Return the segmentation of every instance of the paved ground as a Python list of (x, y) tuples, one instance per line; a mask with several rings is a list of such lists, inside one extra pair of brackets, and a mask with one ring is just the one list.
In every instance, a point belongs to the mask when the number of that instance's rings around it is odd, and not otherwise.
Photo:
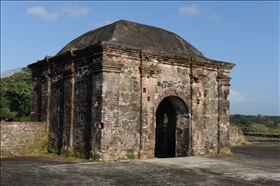
[(276, 185), (280, 185), (280, 140), (276, 139), (272, 140), (254, 139), (251, 144), (232, 148), (233, 156), (219, 156), (172, 158), (162, 159), (142, 160), (124, 161), (112, 163), (98, 163), (80, 159), (69, 158), (52, 155), (36, 157), (7, 157), (1, 159), (1, 186), (12, 185), (77, 185), (81, 186), (88, 185), (104, 186), (115, 185), (119, 185), (123, 186), (128, 185), (143, 185), (147, 186), (168, 185), (218, 185)]

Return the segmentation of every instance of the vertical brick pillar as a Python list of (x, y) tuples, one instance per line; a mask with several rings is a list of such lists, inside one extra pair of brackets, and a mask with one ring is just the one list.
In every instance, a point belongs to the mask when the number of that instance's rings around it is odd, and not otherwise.
[[(91, 158), (95, 159), (104, 160), (116, 159), (123, 158), (121, 155), (121, 139), (121, 135), (123, 135), (119, 133), (119, 125), (118, 121), (119, 109), (119, 97), (120, 79), (120, 75), (123, 64), (119, 61), (115, 61), (111, 58), (115, 57), (107, 54), (103, 55), (102, 62), (100, 60), (100, 66), (98, 66), (98, 62), (94, 65), (96, 65), (95, 73), (100, 72), (100, 77), (96, 76), (96, 78), (101, 78), (100, 85), (101, 83), (100, 91), (96, 91), (95, 94), (101, 93), (100, 101), (96, 99), (96, 97), (92, 99), (93, 109), (96, 118), (92, 121), (94, 126), (92, 135), (95, 135), (91, 142)], [(100, 107), (100, 115), (96, 112)], [(94, 85), (93, 88), (96, 88), (97, 84), (93, 82)], [(94, 81), (99, 81), (98, 79)], [(98, 121), (99, 117), (101, 119)], [(98, 106), (101, 105), (101, 107)]]
[(75, 79), (74, 75), (75, 71), (73, 64), (71, 64), (71, 65), (65, 68), (63, 72), (64, 84), (63, 82), (64, 88), (64, 106), (63, 119), (62, 144), (62, 148), (64, 149), (68, 149), (68, 147), (73, 147), (73, 128), (74, 108), (74, 94), (75, 96), (74, 87)]
[(48, 68), (45, 72), (43, 72), (40, 78), (41, 79), (40, 86), (40, 94), (38, 100), (38, 104), (41, 105), (37, 107), (39, 108), (37, 112), (38, 117), (36, 121), (46, 121), (49, 126), (50, 107), (50, 95), (51, 79), (49, 76), (50, 73)]
[(191, 76), (192, 98), (192, 109), (191, 107), (192, 113), (192, 142), (192, 155), (196, 155), (203, 154), (204, 152), (205, 141), (204, 128), (205, 127), (204, 118), (205, 111), (204, 110), (204, 99), (203, 101), (204, 95), (204, 81), (206, 77), (204, 74), (203, 70), (199, 70), (199, 71), (195, 70)]
[[(45, 59), (28, 66), (32, 71), (32, 103), (31, 116), (31, 120), (37, 122), (42, 121), (47, 122), (47, 126), (49, 126), (50, 120), (50, 102), (51, 84), (50, 69), (49, 62), (47, 57), (45, 57)], [(46, 129), (49, 130), (49, 127)]]
[(218, 68), (218, 79), (217, 77), (218, 85), (218, 153), (222, 154), (227, 153), (225, 154), (230, 153), (229, 139), (229, 135), (228, 128), (230, 121), (230, 116), (229, 109), (230, 111), (229, 104), (229, 100), (228, 98), (230, 85), (229, 83), (230, 79), (229, 74), (229, 69), (226, 69), (222, 67), (221, 66), (219, 70)]
[(144, 66), (139, 67), (141, 79), (141, 85), (142, 89), (141, 94), (142, 94), (141, 99), (141, 114), (140, 135), (140, 147), (139, 158), (142, 159), (154, 158), (155, 138), (155, 122), (154, 124), (155, 118), (154, 120), (155, 115), (154, 111), (156, 108), (154, 109), (154, 102), (157, 84), (157, 80), (158, 70), (157, 70), (153, 68)]

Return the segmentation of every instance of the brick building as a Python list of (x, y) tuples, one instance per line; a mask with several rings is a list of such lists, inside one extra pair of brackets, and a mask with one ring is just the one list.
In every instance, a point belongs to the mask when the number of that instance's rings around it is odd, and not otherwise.
[(156, 27), (121, 20), (88, 32), (70, 42), (53, 57), (47, 56), (42, 60), (29, 65), (32, 70), (33, 86), (32, 109), (34, 113), (32, 117), (33, 121), (46, 121), (49, 125), (49, 137), (52, 148), (61, 153), (77, 152), (88, 158), (104, 160), (127, 158), (140, 158), (171, 157), (195, 155), (210, 153), (230, 153), (228, 128), (229, 122), (229, 105), (230, 71), (236, 64), (209, 59), (205, 57), (194, 47), (178, 35)]

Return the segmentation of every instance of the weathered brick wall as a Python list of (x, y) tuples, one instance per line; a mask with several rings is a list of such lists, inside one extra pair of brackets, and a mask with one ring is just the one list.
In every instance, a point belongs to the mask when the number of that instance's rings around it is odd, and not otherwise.
[(99, 159), (100, 158), (101, 146), (101, 136), (104, 125), (101, 121), (102, 98), (102, 73), (94, 73), (92, 77), (93, 81), (92, 82), (92, 103), (91, 108), (92, 106), (91, 121), (91, 153), (91, 158), (95, 159)]
[[(174, 106), (176, 111), (175, 138), (175, 156), (185, 156), (189, 154), (189, 148), (191, 148), (189, 139), (191, 134), (189, 132), (190, 127), (189, 112), (191, 100), (190, 97), (190, 70), (189, 66), (185, 66), (172, 64), (178, 62), (172, 58), (161, 59), (161, 55), (156, 56), (149, 55), (149, 59), (144, 60), (146, 68), (146, 75), (143, 79), (144, 83), (143, 85), (147, 90), (143, 97), (146, 97), (143, 100), (147, 108), (145, 110), (150, 118), (147, 118), (147, 123), (150, 129), (150, 134), (148, 134), (149, 138), (148, 137), (150, 151), (153, 151), (155, 142), (156, 120), (156, 115), (159, 104), (164, 99), (168, 97), (172, 100), (173, 108)], [(149, 71), (153, 71), (155, 74), (149, 75)], [(150, 101), (146, 101), (148, 97), (150, 97)]]
[(238, 127), (230, 125), (228, 126), (229, 136), (229, 140), (230, 146), (233, 146), (240, 145), (246, 142), (245, 138), (243, 134), (242, 129), (241, 131)]
[(205, 137), (205, 144), (204, 153), (214, 153), (218, 151), (218, 98), (218, 83), (216, 79), (217, 79), (217, 71), (215, 71), (211, 69), (210, 68), (207, 72), (207, 76), (204, 81), (205, 85), (203, 95), (201, 95), (202, 99), (200, 97), (200, 100), (202, 103), (204, 107), (204, 119), (205, 125), (203, 131), (204, 129)]
[(100, 158), (103, 159), (107, 159), (138, 158), (138, 155), (140, 143), (140, 112), (141, 108), (140, 99), (141, 95), (140, 84), (139, 66), (140, 62), (138, 53), (133, 53), (133, 51), (125, 51), (113, 48), (107, 48), (103, 57), (104, 65), (110, 66), (110, 68), (103, 67), (102, 78), (102, 122), (105, 126), (101, 131), (102, 136)]
[(42, 148), (47, 145), (48, 139), (48, 134), (46, 122), (1, 122), (0, 126), (1, 128), (1, 155), (32, 155), (40, 153), (46, 152), (46, 148)]
[(202, 62), (197, 59), (186, 56), (180, 57), (163, 52), (111, 44), (103, 43), (80, 50), (70, 51), (62, 55), (47, 59), (33, 65), (33, 121), (49, 121), (50, 127), (50, 145), (59, 152), (65, 154), (69, 153), (69, 148), (76, 152), (81, 153), (87, 158), (100, 159), (145, 158), (154, 158), (157, 124), (157, 110), (161, 102), (166, 99), (172, 104), (169, 110), (161, 107), (162, 113), (176, 113), (170, 114), (175, 131), (175, 156), (199, 155), (208, 153), (229, 152), (229, 134), (227, 128), (229, 124), (229, 102), (228, 98), (229, 88), (229, 71), (232, 66), (215, 61)]

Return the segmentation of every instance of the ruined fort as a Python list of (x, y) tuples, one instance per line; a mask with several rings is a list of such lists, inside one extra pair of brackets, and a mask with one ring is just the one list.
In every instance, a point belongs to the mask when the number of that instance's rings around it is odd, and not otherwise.
[(71, 41), (53, 57), (47, 56), (42, 60), (29, 65), (32, 70), (33, 87), (32, 98), (32, 121), (43, 121), (48, 124), (50, 146), (61, 154), (76, 153), (82, 154), (87, 158), (102, 160), (110, 160), (132, 158), (141, 158), (192, 156), (210, 153), (230, 153), (228, 127), (230, 114), (229, 109), (230, 71), (236, 64), (206, 58), (193, 46), (178, 35), (160, 28), (122, 20), (113, 23), (88, 32)]

